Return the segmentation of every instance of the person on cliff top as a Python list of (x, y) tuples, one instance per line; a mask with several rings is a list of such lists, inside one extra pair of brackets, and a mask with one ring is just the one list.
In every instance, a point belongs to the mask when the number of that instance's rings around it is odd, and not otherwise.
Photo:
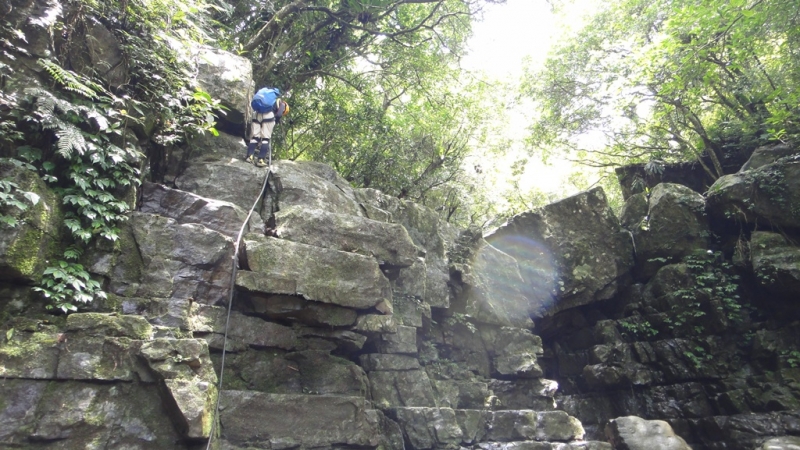
[[(270, 142), (273, 130), (275, 125), (280, 122), (281, 117), (289, 112), (289, 106), (284, 100), (279, 98), (281, 91), (277, 88), (264, 87), (256, 92), (251, 102), (251, 106), (253, 110), (253, 116), (251, 130), (251, 137), (247, 149), (246, 162), (254, 163), (258, 167), (264, 167), (268, 165), (271, 160), (271, 149)], [(260, 151), (257, 159), (254, 159), (254, 153), (260, 143)]]

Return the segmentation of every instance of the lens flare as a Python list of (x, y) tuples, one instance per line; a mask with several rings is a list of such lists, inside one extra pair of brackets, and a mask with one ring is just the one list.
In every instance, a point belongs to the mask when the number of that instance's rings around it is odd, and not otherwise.
[(529, 302), (529, 311), (532, 317), (541, 317), (553, 307), (559, 287), (559, 276), (556, 262), (550, 250), (542, 243), (532, 238), (515, 234), (507, 234), (494, 237), (486, 237), (492, 246), (516, 259), (520, 272), (524, 281), (523, 291)]

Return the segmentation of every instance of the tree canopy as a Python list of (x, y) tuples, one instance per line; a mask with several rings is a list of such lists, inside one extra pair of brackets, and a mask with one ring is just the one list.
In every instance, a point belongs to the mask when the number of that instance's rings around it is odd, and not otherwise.
[(523, 85), (523, 94), (537, 101), (539, 118), (530, 127), (529, 144), (531, 149), (569, 152), (582, 162), (592, 165), (615, 165), (644, 161), (699, 160), (712, 179), (722, 176), (725, 154), (739, 147), (752, 147), (769, 141), (796, 140), (800, 131), (798, 127), (800, 84), (800, 12), (793, 0), (623, 0), (609, 3), (581, 31), (561, 45), (551, 56), (542, 70), (530, 70)]

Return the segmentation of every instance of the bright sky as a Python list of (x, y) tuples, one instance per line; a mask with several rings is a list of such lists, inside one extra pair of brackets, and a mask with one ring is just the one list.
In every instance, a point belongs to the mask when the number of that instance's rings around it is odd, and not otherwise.
[(474, 35), (468, 44), (471, 51), (462, 62), (464, 68), (477, 71), (483, 71), (494, 78), (518, 77), (521, 73), (523, 57), (530, 56), (536, 62), (543, 61), (551, 45), (551, 37), (556, 33), (557, 21), (545, 0), (507, 0), (507, 4), (489, 5), (483, 21), (474, 25)]
[[(570, 28), (580, 26), (581, 18), (597, 8), (601, 0), (564, 0), (561, 13), (554, 13), (546, 0), (507, 0), (506, 4), (489, 5), (482, 21), (475, 24), (473, 37), (468, 41), (469, 53), (462, 61), (462, 67), (469, 70), (484, 73), (493, 79), (515, 81), (522, 77), (523, 59), (527, 57), (534, 66), (543, 63), (550, 49), (557, 41), (560, 36), (568, 32)], [(572, 165), (564, 161), (551, 161), (551, 165), (545, 165), (534, 157), (528, 164), (528, 168), (522, 179), (523, 187), (534, 186), (546, 192), (553, 192), (566, 183), (566, 179), (572, 170)], [(526, 116), (523, 106), (511, 111), (507, 131), (508, 137), (516, 141), (507, 160), (495, 161), (495, 169), (501, 182), (510, 173), (507, 167), (523, 153), (521, 140), (526, 134), (526, 128), (530, 121)], [(482, 162), (484, 168), (489, 164)]]

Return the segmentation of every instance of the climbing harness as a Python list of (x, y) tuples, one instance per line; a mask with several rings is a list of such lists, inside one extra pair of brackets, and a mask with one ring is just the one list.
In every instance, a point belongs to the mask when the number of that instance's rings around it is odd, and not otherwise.
[(219, 415), (220, 402), (225, 364), (226, 350), (228, 337), (229, 325), (235, 288), (235, 282), (238, 270), (238, 259), (240, 244), (243, 234), (257, 205), (264, 195), (272, 172), (272, 149), (270, 149), (268, 156), (268, 170), (263, 183), (261, 190), (241, 227), (234, 243), (234, 252), (232, 260), (232, 274), (230, 284), (228, 304), (224, 333), (216, 403), (212, 416), (211, 428), (207, 445), (206, 450), (210, 450), (213, 442)]

